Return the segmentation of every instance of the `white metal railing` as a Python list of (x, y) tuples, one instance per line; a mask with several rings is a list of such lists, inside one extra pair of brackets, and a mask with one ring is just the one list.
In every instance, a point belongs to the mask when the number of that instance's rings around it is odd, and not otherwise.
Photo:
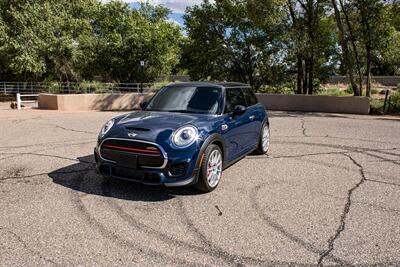
[(20, 110), (21, 110), (22, 103), (35, 103), (37, 102), (37, 98), (36, 100), (22, 100), (23, 97), (37, 97), (40, 95), (36, 94), (26, 94), (22, 95), (19, 93), (16, 94), (17, 109)]
[(97, 93), (114, 93), (145, 92), (158, 90), (156, 89), (153, 83), (110, 83), (88, 82), (0, 82), (0, 93), (5, 95), (18, 93), (25, 94), (53, 93), (56, 94), (74, 94)]

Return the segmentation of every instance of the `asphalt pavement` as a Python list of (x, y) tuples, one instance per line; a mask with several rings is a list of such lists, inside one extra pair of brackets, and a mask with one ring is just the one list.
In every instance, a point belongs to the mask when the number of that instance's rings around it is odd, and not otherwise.
[(211, 193), (203, 194), (191, 188), (172, 189), (147, 186), (116, 180), (107, 180), (95, 173), (92, 155), (98, 132), (103, 123), (121, 113), (113, 112), (62, 112), (33, 110), (10, 110), (7, 104), (0, 104), (0, 266), (252, 266), (379, 265), (400, 265), (400, 120), (382, 117), (334, 114), (271, 112), (271, 147), (267, 156), (249, 156), (224, 171), (219, 187)]

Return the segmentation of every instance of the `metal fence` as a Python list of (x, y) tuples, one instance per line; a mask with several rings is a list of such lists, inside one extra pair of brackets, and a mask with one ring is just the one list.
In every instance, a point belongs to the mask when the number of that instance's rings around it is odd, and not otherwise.
[(6, 95), (19, 93), (24, 94), (37, 94), (42, 93), (65, 94), (73, 94), (96, 93), (118, 93), (141, 92), (148, 92), (155, 91), (160, 88), (156, 88), (153, 83), (109, 83), (87, 82), (83, 82), (79, 83), (75, 82), (0, 82), (0, 93)]

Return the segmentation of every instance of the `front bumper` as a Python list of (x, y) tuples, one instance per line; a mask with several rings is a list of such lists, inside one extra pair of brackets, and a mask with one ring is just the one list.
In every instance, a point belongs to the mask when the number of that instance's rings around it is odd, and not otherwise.
[[(199, 151), (180, 151), (165, 153), (165, 163), (160, 167), (145, 167), (137, 164), (133, 164), (130, 166), (126, 164), (122, 165), (112, 162), (101, 157), (99, 153), (99, 147), (94, 148), (94, 155), (96, 163), (96, 168), (99, 173), (105, 176), (152, 185), (164, 185), (168, 187), (177, 187), (191, 185), (196, 183), (198, 178), (199, 169), (196, 165)], [(140, 162), (141, 155), (133, 153), (132, 154), (136, 161)], [(177, 174), (176, 166), (184, 166), (182, 171), (182, 167)]]

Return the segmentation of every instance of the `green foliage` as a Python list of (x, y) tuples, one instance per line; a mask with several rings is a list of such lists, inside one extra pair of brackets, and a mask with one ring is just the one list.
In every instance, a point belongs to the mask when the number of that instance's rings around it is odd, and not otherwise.
[(341, 90), (338, 88), (327, 88), (329, 89), (320, 90), (317, 94), (317, 95), (330, 96), (349, 96), (353, 94), (351, 93), (350, 93), (346, 90)]
[[(386, 104), (385, 111), (383, 111), (384, 101), (384, 99), (371, 98), (370, 101), (370, 105), (371, 113), (374, 114), (392, 113), (396, 113), (396, 114), (400, 113), (400, 91), (395, 91), (397, 92), (394, 92), (390, 95)], [(390, 106), (389, 103), (389, 99), (390, 101)]]
[(293, 86), (289, 85), (282, 85), (280, 86), (263, 86), (259, 88), (258, 87), (257, 93), (261, 93), (278, 94), (282, 94), (289, 95), (294, 94), (294, 90)]
[[(186, 35), (182, 34), (180, 27), (168, 20), (170, 10), (144, 2), (139, 9), (132, 9), (122, 1), (76, 0), (0, 0), (0, 80), (27, 81), (66, 81), (99, 80), (106, 82), (153, 82), (157, 76), (178, 72), (188, 73), (193, 80), (225, 80), (249, 83), (261, 92), (292, 93), (298, 85), (296, 77), (304, 87), (300, 93), (313, 92), (320, 94), (345, 94), (339, 90), (327, 92), (317, 88), (332, 74), (346, 74), (348, 65), (344, 64), (342, 48), (338, 41), (338, 32), (331, 1), (303, 0), (231, 0), (205, 1), (188, 9), (185, 15)], [(371, 63), (371, 73), (377, 75), (400, 75), (400, 2), (375, 0), (336, 0), (344, 28), (344, 37), (349, 47), (351, 57), (356, 75), (364, 75), (367, 70), (367, 61)], [(140, 61), (145, 61), (145, 66), (141, 69)], [(351, 88), (344, 93), (351, 94)]]
[(371, 94), (378, 94), (379, 92), (379, 90), (375, 88), (374, 88), (372, 89), (371, 90)]
[(277, 38), (284, 18), (282, 11), (283, 2), (279, 0), (256, 1), (223, 0), (212, 3), (205, 1), (200, 5), (189, 8), (184, 18), (187, 30), (188, 37), (183, 44), (183, 51), (181, 59), (181, 66), (187, 69), (190, 76), (196, 80), (230, 80), (248, 83), (257, 88), (262, 84), (271, 83), (279, 83), (285, 76), (283, 75), (285, 66), (279, 61), (283, 60), (284, 54), (279, 54), (283, 43)]
[(345, 91), (347, 95), (348, 94), (353, 94), (354, 92), (354, 91), (351, 85), (348, 85)]
[(398, 91), (394, 93), (393, 93), (390, 98), (390, 108), (389, 112), (394, 113), (400, 113), (400, 92)]
[[(106, 4), (101, 4), (96, 0), (39, 0), (35, 1), (15, 0), (4, 0), (0, 4), (0, 58), (5, 70), (1, 75), (8, 79), (25, 80), (43, 80), (74, 81), (99, 77), (106, 81), (151, 81), (161, 74), (169, 74), (176, 64), (178, 60), (177, 56), (182, 35), (178, 26), (167, 20), (168, 10), (162, 7), (143, 4), (141, 10), (132, 10), (128, 5), (118, 1), (112, 1)], [(142, 70), (139, 63), (142, 60), (146, 62)]]

